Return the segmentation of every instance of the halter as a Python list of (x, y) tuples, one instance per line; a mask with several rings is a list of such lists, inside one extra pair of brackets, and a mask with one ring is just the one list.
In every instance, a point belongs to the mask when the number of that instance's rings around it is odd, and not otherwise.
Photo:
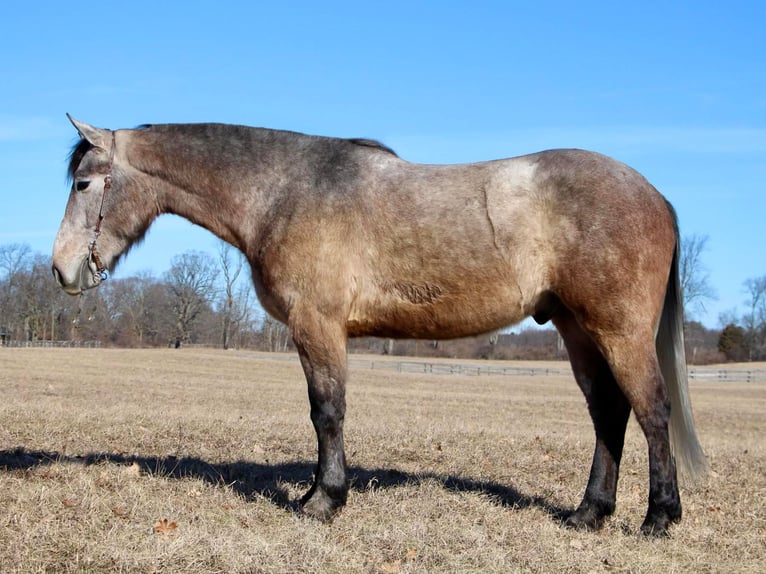
[(112, 143), (109, 157), (108, 172), (104, 179), (104, 184), (97, 223), (94, 230), (94, 238), (89, 247), (89, 260), (92, 260), (96, 267), (96, 272), (93, 273), (94, 282), (98, 285), (101, 281), (108, 279), (108, 274), (106, 266), (102, 262), (97, 246), (97, 241), (101, 233), (101, 225), (104, 218), (104, 208), (107, 195), (111, 189), (112, 183), (112, 171), (116, 146), (115, 141), (115, 134), (112, 130)]

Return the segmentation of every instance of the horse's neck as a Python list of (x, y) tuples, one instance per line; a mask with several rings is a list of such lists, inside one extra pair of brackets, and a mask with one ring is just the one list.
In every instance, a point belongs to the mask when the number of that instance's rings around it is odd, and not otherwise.
[[(214, 146), (211, 140), (183, 134), (138, 134), (145, 137), (132, 155), (131, 163), (150, 178), (150, 186), (156, 191), (159, 211), (181, 216), (244, 250), (246, 244), (257, 232), (263, 214), (267, 211), (269, 202), (274, 200), (279, 191), (269, 179), (275, 177), (261, 168), (250, 158), (255, 148), (252, 141), (248, 146), (229, 145), (225, 140)], [(232, 149), (248, 149), (236, 157), (231, 157)]]

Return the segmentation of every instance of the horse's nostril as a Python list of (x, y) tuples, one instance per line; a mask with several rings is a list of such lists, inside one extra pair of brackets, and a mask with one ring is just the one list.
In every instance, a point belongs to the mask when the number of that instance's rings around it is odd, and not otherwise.
[(61, 274), (58, 269), (54, 266), (53, 265), (52, 270), (53, 275), (59, 286), (63, 286), (62, 278)]

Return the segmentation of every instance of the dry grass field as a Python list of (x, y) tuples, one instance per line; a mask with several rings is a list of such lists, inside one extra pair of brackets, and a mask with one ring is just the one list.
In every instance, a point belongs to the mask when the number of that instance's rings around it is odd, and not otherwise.
[(643, 572), (765, 572), (766, 564), (766, 383), (691, 383), (699, 432), (713, 469), (706, 483), (683, 488), (684, 518), (667, 539), (648, 539), (637, 533), (646, 507), (648, 476), (645, 443), (634, 420), (629, 427), (616, 513), (599, 533), (574, 532), (559, 527), (560, 517), (578, 502), (586, 483), (593, 443), (591, 425), (581, 395), (569, 376), (521, 377), (412, 374), (352, 368), (349, 387), (346, 447), (354, 481), (347, 508), (328, 526), (298, 515), (296, 502), (308, 486), (316, 452), (305, 387), (298, 363), (253, 353), (193, 349), (142, 350), (0, 349), (0, 572), (14, 572), (373, 573), (474, 572), (636, 573)]

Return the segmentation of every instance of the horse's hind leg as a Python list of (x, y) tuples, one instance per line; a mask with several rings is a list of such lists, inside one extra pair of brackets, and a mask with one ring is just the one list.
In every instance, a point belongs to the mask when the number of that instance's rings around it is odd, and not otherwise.
[(594, 338), (603, 352), (617, 383), (630, 404), (647, 440), (648, 448), (650, 488), (648, 510), (641, 529), (645, 534), (664, 535), (670, 523), (681, 520), (681, 506), (677, 483), (675, 462), (671, 452), (668, 429), (670, 412), (670, 402), (657, 359), (653, 329), (648, 326), (635, 325), (630, 333), (594, 332)]
[(598, 529), (605, 518), (614, 512), (616, 500), (616, 490), (626, 428), (630, 413), (630, 404), (618, 386), (607, 362), (591, 338), (585, 333), (569, 310), (562, 307), (552, 320), (565, 342), (576, 380), (585, 396), (595, 429), (596, 442), (590, 474), (585, 493), (581, 503), (565, 522), (568, 527), (584, 529)]
[(346, 335), (343, 327), (314, 312), (297, 314), (300, 319), (291, 322), (292, 333), (307, 380), (312, 422), (316, 432), (318, 444), (318, 461), (313, 485), (301, 502), (305, 513), (324, 521), (329, 521), (346, 502), (348, 489), (344, 449), (343, 428), (345, 411), (346, 351)]

